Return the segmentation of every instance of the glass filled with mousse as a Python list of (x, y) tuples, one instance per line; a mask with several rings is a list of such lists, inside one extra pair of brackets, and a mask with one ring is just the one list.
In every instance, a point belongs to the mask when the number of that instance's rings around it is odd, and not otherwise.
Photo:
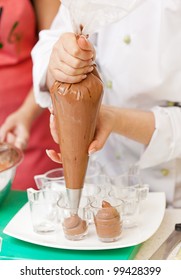
[(96, 232), (98, 237), (100, 241), (105, 242), (114, 242), (121, 238), (122, 230), (122, 218), (123, 204), (122, 200), (105, 198), (104, 200), (100, 198), (93, 200), (95, 201), (91, 203), (91, 209), (93, 213)]

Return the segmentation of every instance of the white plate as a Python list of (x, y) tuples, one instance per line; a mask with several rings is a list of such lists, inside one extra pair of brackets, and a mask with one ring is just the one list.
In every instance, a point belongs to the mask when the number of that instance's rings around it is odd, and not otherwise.
[(76, 250), (99, 250), (119, 248), (127, 247), (139, 244), (150, 238), (158, 229), (162, 221), (164, 215), (165, 209), (165, 202), (166, 204), (165, 194), (161, 192), (156, 193), (149, 193), (146, 201), (142, 201), (140, 216), (139, 226), (134, 228), (128, 229), (123, 229), (122, 235), (119, 241), (111, 243), (104, 243), (98, 240), (95, 231), (94, 225), (91, 225), (89, 231), (88, 236), (84, 240), (76, 241), (66, 240), (61, 229), (60, 232), (51, 234), (38, 234), (33, 231), (32, 227), (29, 206), (27, 202), (12, 219), (5, 228), (3, 232), (6, 234), (21, 240), (40, 245), (45, 246), (57, 248)]

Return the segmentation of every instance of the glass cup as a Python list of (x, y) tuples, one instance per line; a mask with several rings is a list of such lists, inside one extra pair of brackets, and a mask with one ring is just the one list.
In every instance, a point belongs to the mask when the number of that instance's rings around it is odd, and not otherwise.
[(139, 207), (140, 203), (138, 190), (136, 188), (132, 187), (122, 187), (112, 186), (112, 190), (109, 192), (109, 196), (112, 197), (114, 197), (123, 201), (123, 227), (125, 228), (129, 228), (137, 226), (139, 221)]
[(90, 183), (90, 182), (92, 183), (94, 178), (95, 178), (101, 174), (103, 174), (102, 167), (98, 160), (91, 158), (89, 158), (88, 165), (87, 167), (85, 179), (85, 183)]
[[(104, 174), (100, 174), (95, 176), (91, 176), (93, 177), (90, 179), (89, 178), (89, 183), (85, 183), (83, 188), (82, 195), (83, 198), (88, 198), (89, 204), (88, 208), (90, 205), (96, 198), (104, 198), (110, 189), (110, 184), (108, 176)], [(94, 223), (93, 219), (93, 215), (91, 211), (89, 211), (89, 222), (90, 224)]]
[(139, 200), (142, 201), (142, 200), (146, 200), (147, 197), (149, 192), (149, 185), (142, 182), (141, 177), (139, 173), (135, 174), (125, 173), (124, 174), (117, 176), (111, 178), (111, 182), (114, 186), (123, 187), (133, 187), (137, 189), (138, 191)]
[(88, 218), (87, 211), (88, 211), (86, 206), (81, 205), (77, 208), (71, 208), (68, 204), (67, 202), (59, 200), (57, 206), (58, 204), (59, 212), (59, 220), (61, 223), (65, 238), (66, 238), (73, 241), (81, 240), (85, 238), (87, 236), (88, 232), (88, 221), (87, 216)]
[(34, 178), (37, 188), (41, 190), (42, 189), (50, 188), (55, 191), (62, 191), (63, 188), (65, 188), (65, 184), (64, 173), (63, 168), (55, 168), (57, 169), (52, 169), (47, 172), (43, 174), (37, 175), (34, 176)]
[(139, 193), (139, 197), (140, 201), (143, 201), (147, 199), (150, 187), (149, 188), (149, 184), (143, 184), (135, 187), (138, 189)]
[[(79, 208), (85, 208), (86, 210), (86, 219), (89, 225), (90, 224), (92, 223), (92, 214), (90, 210), (90, 201), (88, 197), (81, 196), (80, 202), (79, 204)], [(62, 219), (62, 212), (61, 208), (68, 207), (68, 208), (72, 208), (70, 204), (69, 205), (69, 201), (66, 193), (63, 193), (63, 194), (60, 198), (57, 203), (58, 209), (58, 218), (60, 222)]]
[(122, 230), (122, 222), (123, 204), (122, 200), (114, 198), (110, 198), (99, 199), (101, 198), (94, 200), (91, 204), (91, 210), (93, 213), (94, 221), (97, 235), (99, 240), (103, 242), (114, 242), (118, 240), (121, 236)]
[(84, 184), (84, 186), (82, 192), (82, 196), (88, 198), (88, 199), (90, 203), (96, 198), (94, 197), (101, 196), (101, 188), (99, 186), (92, 184)]
[(32, 188), (28, 188), (27, 191), (28, 200), (30, 208), (33, 230), (37, 233), (42, 233), (40, 234), (55, 232), (58, 228), (58, 222), (57, 201), (61, 198), (61, 194), (51, 190), (35, 190)]

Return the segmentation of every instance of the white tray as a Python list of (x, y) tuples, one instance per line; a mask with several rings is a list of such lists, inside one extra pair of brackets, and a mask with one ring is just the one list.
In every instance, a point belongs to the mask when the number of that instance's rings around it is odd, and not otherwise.
[(98, 240), (95, 231), (94, 225), (90, 225), (88, 236), (84, 240), (76, 241), (70, 241), (65, 238), (61, 229), (60, 228), (60, 232), (49, 234), (38, 234), (34, 232), (32, 227), (31, 220), (30, 212), (28, 203), (26, 203), (12, 219), (5, 228), (3, 232), (8, 235), (21, 240), (39, 245), (57, 248), (76, 250), (102, 250), (107, 249), (122, 248), (140, 244), (151, 237), (155, 233), (159, 227), (162, 221), (164, 215), (166, 202), (165, 194), (161, 192), (155, 192), (153, 193), (149, 193), (147, 200), (142, 202), (140, 213), (140, 217), (139, 226), (129, 229), (123, 229), (122, 236), (118, 241), (111, 243), (104, 243)]

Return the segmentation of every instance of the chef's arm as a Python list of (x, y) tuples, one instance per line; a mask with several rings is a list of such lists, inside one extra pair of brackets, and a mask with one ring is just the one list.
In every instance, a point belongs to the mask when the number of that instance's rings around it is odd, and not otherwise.
[(60, 0), (33, 0), (33, 2), (35, 10), (37, 25), (38, 32), (39, 31), (46, 29), (49, 29), (52, 23), (52, 22), (56, 15), (58, 11), (60, 4)]
[(147, 111), (143, 111), (132, 109), (121, 108), (110, 106), (102, 105), (100, 110), (99, 119), (96, 130), (95, 138), (94, 142), (90, 146), (89, 151), (90, 153), (100, 149), (103, 147), (108, 137), (112, 133), (117, 133), (123, 136), (141, 143), (145, 145), (148, 145), (153, 134), (155, 129), (155, 121), (153, 112)]
[(180, 127), (181, 121), (181, 108), (177, 107), (160, 107), (158, 106), (153, 108), (149, 111), (144, 111), (132, 109), (119, 108), (107, 106), (102, 106), (100, 112), (99, 121), (97, 127), (94, 141), (90, 144), (89, 151), (90, 154), (102, 148), (107, 140), (107, 139), (111, 133), (117, 133), (125, 137), (136, 141), (143, 144), (145, 148), (139, 162), (140, 167), (145, 168), (158, 165), (176, 158), (181, 157), (181, 131)]
[(121, 134), (121, 135), (133, 140), (141, 143), (145, 145), (148, 145), (151, 139), (155, 129), (155, 120), (153, 112), (144, 111), (132, 109), (124, 109), (114, 108), (115, 112), (115, 121), (113, 127), (113, 132)]

